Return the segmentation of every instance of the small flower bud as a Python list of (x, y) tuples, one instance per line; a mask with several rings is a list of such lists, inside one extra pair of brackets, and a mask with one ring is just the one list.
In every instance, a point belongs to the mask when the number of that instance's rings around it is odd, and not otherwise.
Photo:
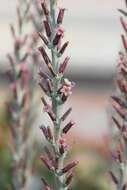
[(53, 140), (53, 137), (52, 132), (50, 128), (51, 127), (47, 127), (47, 132), (49, 140)]
[(48, 186), (45, 186), (43, 190), (50, 190), (52, 189)]
[(71, 174), (67, 176), (67, 178), (65, 182), (66, 185), (69, 186), (72, 180), (73, 176), (72, 172)]
[(67, 149), (67, 147), (68, 147), (65, 139), (63, 138), (59, 139), (59, 143), (58, 141), (59, 144), (59, 148), (60, 154), (64, 154)]
[(50, 38), (51, 36), (51, 31), (50, 26), (47, 20), (45, 20), (44, 23), (44, 25), (47, 37)]
[(124, 47), (127, 52), (127, 41), (124, 36), (125, 35), (121, 35), (122, 40), (123, 44)]
[(59, 53), (61, 55), (64, 53), (69, 43), (70, 42), (68, 42), (64, 43), (64, 44), (60, 50)]
[(71, 127), (75, 125), (75, 122), (74, 121), (70, 121), (63, 129), (63, 133), (67, 134), (66, 133), (71, 129)]
[(61, 118), (61, 121), (64, 121), (68, 116), (71, 112), (72, 110), (72, 108), (69, 108), (63, 115)]
[(127, 74), (127, 69), (123, 67), (122, 69), (121, 67), (121, 71), (124, 77), (126, 78)]
[(64, 61), (60, 66), (59, 69), (59, 73), (62, 73), (63, 74), (68, 64), (70, 58), (68, 57), (66, 57)]
[(47, 90), (43, 84), (41, 83), (43, 82), (40, 82), (38, 83), (41, 88), (45, 93), (46, 94), (47, 94)]
[(39, 128), (42, 130), (42, 131), (46, 139), (48, 139), (48, 135), (46, 127), (43, 125)]
[(60, 9), (59, 12), (57, 19), (57, 24), (62, 24), (62, 23), (64, 16), (65, 9)]
[(45, 99), (44, 98), (43, 96), (41, 99), (46, 109), (45, 111), (46, 111), (53, 122), (56, 121), (56, 117), (51, 108), (47, 103)]
[(122, 127), (119, 123), (115, 117), (112, 117), (112, 119), (116, 125), (119, 130), (121, 130)]
[(117, 84), (121, 92), (126, 93), (127, 93), (126, 81), (125, 83), (125, 81), (117, 80)]
[(73, 161), (73, 162), (69, 164), (62, 169), (62, 174), (66, 173), (76, 166), (79, 162), (77, 161)]
[(125, 111), (120, 107), (117, 105), (113, 105), (114, 108), (119, 115), (124, 119), (125, 119), (126, 115)]
[(60, 41), (63, 36), (64, 32), (64, 30), (60, 28), (58, 28), (56, 32), (56, 34), (53, 41), (53, 45), (56, 46), (58, 45)]
[(49, 170), (53, 170), (53, 166), (51, 164), (48, 159), (42, 156), (40, 158), (41, 160)]
[(120, 97), (112, 96), (112, 99), (116, 102), (121, 106), (124, 106), (125, 104), (122, 99), (118, 98)]
[(41, 38), (45, 45), (48, 45), (48, 41), (44, 35), (39, 32), (38, 34), (40, 38)]
[(58, 45), (61, 38), (61, 34), (56, 34), (55, 39), (54, 37), (53, 44), (54, 46)]
[(45, 190), (50, 190), (52, 189), (48, 186), (46, 186), (42, 189)]
[(125, 31), (126, 33), (127, 31), (127, 25), (124, 21), (123, 17), (120, 17), (120, 21)]
[(50, 95), (52, 92), (52, 87), (51, 82), (48, 78), (47, 80), (47, 84)]
[(42, 57), (43, 57), (45, 62), (47, 63), (45, 64), (51, 63), (51, 61), (48, 56), (44, 48), (42, 46), (38, 48), (38, 49), (42, 55)]
[(45, 0), (41, 3), (41, 5), (42, 9), (46, 17), (47, 16), (49, 15), (49, 9), (48, 11), (47, 4), (46, 5)]
[(48, 75), (42, 71), (38, 71), (40, 72), (38, 73), (42, 78), (47, 80), (48, 78), (50, 80)]
[(109, 173), (113, 181), (117, 186), (118, 184), (118, 180), (115, 175), (114, 175), (112, 171), (109, 172)]
[(56, 75), (53, 70), (51, 63), (51, 61), (48, 56), (46, 52), (42, 46), (37, 49), (40, 51), (40, 52), (48, 68), (54, 77), (56, 76)]

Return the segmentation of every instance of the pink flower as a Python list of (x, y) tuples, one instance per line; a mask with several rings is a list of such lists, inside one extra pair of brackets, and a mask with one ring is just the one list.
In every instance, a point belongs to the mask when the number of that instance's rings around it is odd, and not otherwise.
[(63, 147), (67, 147), (66, 139), (64, 138), (60, 138), (59, 140), (59, 144), (65, 146)]
[(60, 35), (63, 39), (64, 35), (64, 29), (61, 27), (57, 28), (57, 32), (56, 30), (57, 35)]
[(72, 93), (72, 87), (71, 86), (63, 85), (63, 86), (60, 91), (62, 95), (65, 95), (67, 97), (71, 95)]
[(74, 87), (75, 83), (71, 82), (67, 79), (65, 77), (64, 82), (64, 83), (61, 89), (60, 90), (61, 94), (67, 97), (71, 95), (72, 93), (72, 88)]
[(61, 154), (64, 154), (68, 147), (67, 142), (66, 144), (66, 139), (62, 138), (60, 138), (58, 142), (59, 144), (59, 150)]

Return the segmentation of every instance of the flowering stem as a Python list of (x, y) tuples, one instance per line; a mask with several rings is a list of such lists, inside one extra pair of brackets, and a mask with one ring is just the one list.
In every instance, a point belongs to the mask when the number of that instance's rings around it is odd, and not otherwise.
[(58, 16), (56, 16), (57, 5), (55, 0), (50, 0), (50, 11), (46, 2), (47, 1), (42, 1), (42, 9), (45, 15), (46, 20), (44, 22), (45, 31), (48, 39), (42, 34), (39, 35), (46, 45), (49, 50), (51, 54), (51, 61), (43, 46), (40, 47), (39, 50), (44, 60), (44, 61), (48, 68), (49, 72), (51, 72), (52, 78), (49, 73), (48, 75), (40, 71), (40, 85), (43, 90), (48, 98), (41, 98), (44, 105), (44, 109), (50, 117), (54, 126), (46, 127), (42, 125), (41, 128), (46, 139), (50, 145), (50, 148), (46, 147), (46, 150), (50, 150), (48, 149), (51, 148), (51, 154), (48, 153), (46, 158), (42, 156), (41, 158), (42, 162), (46, 165), (50, 172), (53, 172), (55, 181), (54, 180), (53, 188), (49, 187), (51, 186), (44, 181), (44, 189), (52, 190), (50, 189), (59, 190), (68, 190), (69, 188), (72, 177), (72, 169), (76, 166), (78, 162), (76, 161), (73, 162), (64, 167), (64, 160), (68, 152), (68, 148), (64, 137), (65, 135), (75, 123), (71, 121), (63, 128), (62, 125), (65, 120), (71, 111), (70, 107), (61, 117), (63, 105), (71, 94), (74, 83), (69, 81), (68, 79), (64, 77), (64, 72), (68, 63), (69, 59), (66, 57), (62, 64), (60, 64), (61, 59), (60, 59), (66, 48), (69, 42), (66, 42), (62, 47), (61, 45), (64, 32), (61, 26), (64, 14), (64, 9), (59, 10)]
[[(26, 45), (27, 35), (23, 34), (24, 20), (29, 10), (30, 4), (30, 3), (23, 2), (19, 1), (19, 4), (17, 8), (18, 28), (17, 27), (18, 32), (16, 34), (16, 31), (13, 25), (10, 26), (11, 31), (14, 42), (13, 50), (13, 54), (12, 55), (8, 54), (8, 58), (10, 63), (10, 68), (7, 72), (10, 84), (10, 88), (12, 95), (12, 99), (7, 104), (10, 120), (10, 131), (12, 139), (12, 143), (9, 142), (9, 145), (12, 157), (12, 166), (11, 170), (12, 174), (12, 189), (17, 190), (19, 190), (26, 187), (27, 181), (28, 173), (27, 169), (28, 163), (27, 146), (27, 142), (29, 133), (27, 127), (25, 129), (26, 120), (28, 119), (29, 111), (28, 107), (29, 105), (29, 82), (30, 72), (28, 67), (27, 69), (27, 64), (28, 52), (25, 52), (23, 56), (22, 53), (22, 48)], [(25, 5), (25, 11), (22, 10)]]
[[(112, 152), (112, 155), (113, 163), (115, 166), (115, 175), (113, 171), (110, 172), (112, 179), (116, 186), (116, 189), (119, 190), (125, 190), (127, 186), (127, 182), (126, 178), (127, 172), (127, 86), (127, 40), (125, 36), (123, 35), (121, 35), (122, 42), (124, 50), (123, 52), (119, 52), (119, 60), (117, 70), (116, 86), (117, 90), (117, 95), (112, 96), (113, 103), (113, 107), (116, 113), (112, 117), (114, 123), (116, 127), (116, 132), (117, 142), (115, 142), (115, 146)], [(127, 24), (124, 19), (125, 18), (121, 17), (120, 20), (124, 30), (127, 32)], [(123, 16), (127, 17), (127, 12), (120, 9), (119, 10), (121, 14), (122, 12)]]

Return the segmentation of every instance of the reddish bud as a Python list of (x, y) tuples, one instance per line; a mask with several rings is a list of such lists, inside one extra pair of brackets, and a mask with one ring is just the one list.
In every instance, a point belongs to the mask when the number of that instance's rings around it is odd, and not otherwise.
[(47, 90), (42, 83), (42, 82), (37, 83), (39, 84), (41, 88), (45, 93), (46, 94), (47, 94)]
[(68, 42), (64, 43), (64, 44), (60, 50), (59, 53), (61, 55), (64, 53), (69, 43), (70, 42)]
[(124, 119), (125, 119), (126, 115), (125, 111), (117, 105), (113, 105), (114, 108), (119, 115)]
[(42, 9), (46, 17), (47, 16), (49, 15), (49, 11), (47, 7), (47, 5), (44, 0), (41, 4)]
[(126, 51), (127, 51), (127, 42), (124, 36), (125, 35), (121, 35), (123, 45)]
[(65, 183), (67, 186), (70, 185), (71, 182), (73, 177), (73, 176), (72, 172), (67, 178), (65, 182)]
[(127, 25), (124, 21), (123, 17), (120, 17), (120, 21), (125, 31), (126, 33), (127, 31)]
[(62, 23), (64, 16), (65, 9), (60, 9), (59, 12), (57, 19), (57, 24), (62, 24)]
[(126, 78), (127, 74), (127, 69), (123, 67), (122, 69), (121, 67), (121, 71), (124, 77)]
[[(56, 120), (56, 117), (51, 108), (47, 110), (47, 112), (49, 116), (53, 122)], [(45, 100), (43, 96), (41, 99), (44, 105), (44, 106), (48, 106), (47, 102)]]
[(48, 186), (46, 186), (42, 189), (45, 190), (50, 190), (52, 189)]
[(47, 80), (47, 84), (50, 95), (52, 92), (52, 87), (51, 82), (48, 78)]
[(41, 52), (41, 53), (43, 57), (45, 62), (47, 63), (45, 64), (51, 63), (51, 61), (48, 56), (44, 48), (42, 46), (37, 49)]
[(64, 121), (68, 116), (71, 112), (72, 110), (72, 108), (69, 108), (63, 115), (61, 118), (61, 121)]
[(47, 37), (50, 38), (51, 36), (51, 31), (50, 26), (47, 20), (45, 20), (44, 23), (44, 25)]
[(38, 73), (42, 78), (47, 80), (48, 78), (50, 80), (48, 75), (42, 71), (41, 71)]
[(53, 140), (53, 137), (52, 132), (49, 126), (47, 129), (47, 132), (49, 140)]
[(74, 121), (70, 121), (63, 129), (63, 133), (67, 134), (66, 133), (71, 129), (71, 127), (75, 125), (75, 122)]
[(48, 45), (48, 41), (44, 35), (39, 32), (38, 34), (40, 38), (41, 38), (45, 45)]
[(117, 84), (121, 92), (127, 93), (126, 81), (125, 83), (125, 81), (117, 80)]
[(55, 39), (54, 37), (53, 44), (54, 46), (58, 45), (61, 38), (61, 34), (56, 34)]
[(122, 127), (119, 123), (115, 117), (112, 117), (112, 119), (116, 125), (119, 130), (121, 130)]
[(53, 70), (51, 63), (51, 61), (48, 56), (46, 52), (42, 46), (37, 49), (40, 51), (40, 52), (48, 68), (54, 77), (56, 76), (56, 75)]
[(117, 151), (117, 156), (120, 163), (122, 163), (122, 155), (120, 150)]
[(112, 99), (116, 102), (121, 106), (124, 106), (125, 104), (122, 99), (118, 98), (120, 97), (112, 96)]
[(62, 174), (66, 173), (76, 166), (79, 162), (77, 161), (73, 161), (73, 162), (65, 166), (62, 170)]
[(64, 138), (60, 138), (62, 139), (59, 139), (59, 148), (60, 154), (64, 154), (67, 149), (67, 147), (68, 147), (65, 139)]
[(59, 73), (62, 73), (63, 74), (68, 64), (70, 58), (68, 57), (66, 57), (64, 61), (60, 66), (59, 69)]
[(118, 184), (118, 180), (115, 175), (114, 175), (112, 171), (109, 172), (109, 173), (113, 181), (117, 186)]
[(60, 28), (57, 28), (56, 34), (53, 41), (53, 45), (55, 46), (59, 45), (60, 41), (64, 34), (64, 30), (63, 29), (59, 27)]
[(43, 124), (40, 128), (42, 131), (46, 139), (48, 139), (48, 136), (47, 129)]
[(53, 166), (51, 164), (48, 159), (42, 156), (40, 158), (41, 160), (49, 170), (53, 170)]

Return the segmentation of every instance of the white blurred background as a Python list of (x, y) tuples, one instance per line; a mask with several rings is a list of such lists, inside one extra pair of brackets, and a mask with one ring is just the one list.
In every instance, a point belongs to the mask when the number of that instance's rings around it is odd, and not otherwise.
[[(77, 85), (74, 91), (72, 98), (69, 103), (73, 105), (73, 114), (78, 126), (78, 132), (82, 128), (85, 133), (81, 133), (82, 137), (84, 135), (92, 137), (98, 135), (102, 137), (102, 134), (108, 131), (108, 123), (107, 112), (109, 101), (109, 97), (112, 92), (112, 86), (118, 52), (121, 48), (120, 34), (122, 33), (122, 28), (119, 21), (119, 14), (117, 10), (119, 8), (125, 8), (124, 1), (120, 0), (88, 0), (90, 1), (82, 0), (75, 1), (73, 0), (59, 0), (59, 5), (67, 8), (65, 20), (64, 25), (66, 32), (66, 39), (70, 41), (70, 45), (67, 52), (71, 57), (71, 63), (69, 67), (69, 75), (76, 81)], [(15, 12), (16, 0), (1, 0), (0, 13), (0, 59), (1, 71), (5, 64), (6, 55), (11, 49), (11, 36), (9, 32), (9, 23), (14, 23), (16, 11)]]

